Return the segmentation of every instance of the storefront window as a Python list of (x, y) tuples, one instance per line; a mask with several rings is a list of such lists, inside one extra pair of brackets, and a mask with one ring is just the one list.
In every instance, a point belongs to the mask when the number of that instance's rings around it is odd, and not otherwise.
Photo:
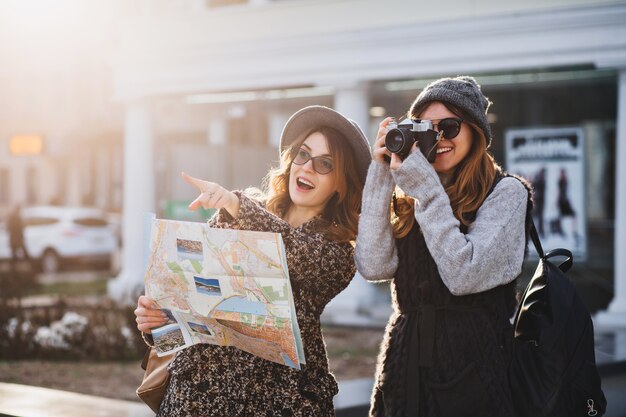
[[(508, 74), (473, 74), (481, 85), (484, 93), (494, 102), (489, 111), (493, 137), (491, 152), (504, 169), (508, 170), (506, 140), (507, 132), (550, 132), (561, 138), (560, 132), (576, 131), (580, 146), (570, 147), (576, 150), (576, 172), (565, 169), (564, 177), (569, 181), (560, 180), (562, 164), (555, 162), (549, 177), (552, 182), (544, 197), (544, 231), (566, 234), (569, 229), (571, 237), (576, 232), (583, 256), (576, 257), (570, 276), (577, 285), (586, 285), (584, 292), (591, 310), (604, 309), (612, 296), (612, 283), (614, 266), (616, 134), (617, 102), (617, 72), (613, 70), (597, 70), (590, 67), (583, 67)], [(431, 81), (439, 77), (423, 79), (380, 82), (372, 85), (369, 105), (384, 107), (388, 116), (402, 117), (419, 92)], [(566, 189), (572, 210), (568, 210), (564, 197), (559, 200), (559, 190)], [(538, 166), (526, 173), (531, 181), (540, 170)], [(382, 118), (372, 117), (372, 126), (376, 127)], [(562, 241), (561, 247), (574, 248)], [(578, 194), (574, 204), (574, 188)], [(551, 243), (558, 244), (558, 239)]]

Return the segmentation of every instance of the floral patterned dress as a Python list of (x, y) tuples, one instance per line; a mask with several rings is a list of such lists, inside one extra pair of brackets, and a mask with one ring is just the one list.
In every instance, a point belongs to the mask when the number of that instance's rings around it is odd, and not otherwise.
[(301, 332), (306, 362), (299, 370), (265, 360), (233, 347), (225, 347), (203, 344), (194, 345), (179, 352), (169, 368), (170, 380), (167, 391), (157, 415), (161, 417), (192, 416), (255, 416), (306, 417), (334, 416), (333, 397), (338, 393), (338, 386), (328, 367), (325, 347), (320, 328), (320, 316), (327, 304), (347, 286), (356, 272), (353, 257), (353, 247), (349, 242), (340, 243), (329, 240), (319, 231), (321, 219), (317, 217), (295, 228), (240, 192), (236, 192), (241, 201), (237, 219), (233, 219), (225, 210), (220, 210), (209, 222), (210, 227), (276, 232), (281, 233), (284, 243), (298, 322)]

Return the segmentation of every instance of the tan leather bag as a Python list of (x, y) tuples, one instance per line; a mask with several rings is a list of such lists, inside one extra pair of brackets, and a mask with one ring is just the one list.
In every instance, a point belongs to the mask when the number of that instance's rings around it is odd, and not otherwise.
[(140, 399), (144, 402), (156, 413), (159, 409), (161, 403), (166, 391), (169, 378), (168, 366), (174, 358), (176, 354), (171, 354), (161, 357), (158, 356), (154, 347), (150, 347), (147, 351), (142, 363), (142, 367), (145, 371), (144, 377), (141, 385), (137, 388), (136, 393)]

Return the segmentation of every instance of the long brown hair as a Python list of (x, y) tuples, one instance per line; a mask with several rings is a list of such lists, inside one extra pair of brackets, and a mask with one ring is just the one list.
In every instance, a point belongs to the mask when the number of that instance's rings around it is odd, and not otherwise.
[[(488, 139), (482, 130), (474, 123), (468, 121), (469, 117), (459, 108), (451, 104), (441, 102), (445, 107), (457, 116), (463, 119), (472, 129), (472, 144), (469, 154), (458, 164), (453, 173), (450, 183), (444, 187), (448, 195), (454, 215), (464, 226), (468, 226), (471, 222), (467, 215), (478, 210), (489, 192), (497, 172), (501, 169), (487, 150)], [(412, 228), (415, 220), (414, 213), (414, 199), (404, 195), (397, 188), (396, 213), (392, 210), (392, 220), (394, 234), (397, 239), (406, 235)], [(417, 118), (431, 102), (427, 102), (416, 108), (407, 117)]]
[(332, 175), (338, 189), (326, 204), (322, 214), (322, 230), (330, 239), (341, 242), (353, 241), (356, 236), (362, 196), (363, 182), (359, 176), (355, 160), (352, 156), (353, 151), (347, 139), (337, 131), (329, 127), (320, 127), (312, 129), (282, 152), (280, 166), (270, 171), (264, 181), (267, 197), (266, 207), (270, 211), (280, 217), (284, 217), (292, 203), (289, 193), (289, 187), (290, 171), (293, 159), (304, 142), (311, 134), (319, 132), (326, 138), (334, 166), (333, 171), (326, 175)]

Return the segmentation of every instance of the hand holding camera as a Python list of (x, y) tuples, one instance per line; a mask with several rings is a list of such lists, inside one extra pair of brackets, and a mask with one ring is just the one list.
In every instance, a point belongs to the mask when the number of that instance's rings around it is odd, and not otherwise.
[(422, 153), (430, 163), (435, 162), (437, 145), (439, 134), (433, 128), (432, 120), (407, 119), (399, 123), (392, 121), (387, 125), (388, 131), (385, 137), (385, 147), (391, 152), (396, 154), (403, 160), (408, 156), (412, 148), (413, 144), (417, 142), (418, 147)]

